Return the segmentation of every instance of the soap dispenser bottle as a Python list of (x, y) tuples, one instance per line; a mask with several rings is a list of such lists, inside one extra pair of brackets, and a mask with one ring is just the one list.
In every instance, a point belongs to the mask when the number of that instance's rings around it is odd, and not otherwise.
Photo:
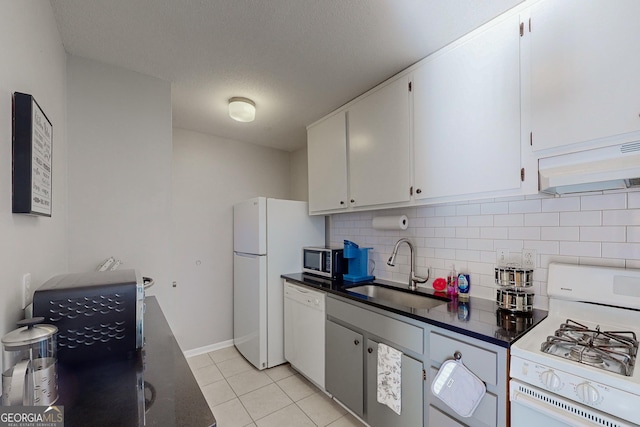
[(459, 298), (462, 300), (468, 301), (469, 299), (469, 285), (470, 287), (469, 279), (469, 275), (466, 275), (462, 273), (461, 272), (458, 276), (458, 286)]
[(457, 274), (455, 270), (455, 266), (453, 265), (452, 264), (452, 269), (447, 281), (447, 294), (450, 295), (457, 295)]

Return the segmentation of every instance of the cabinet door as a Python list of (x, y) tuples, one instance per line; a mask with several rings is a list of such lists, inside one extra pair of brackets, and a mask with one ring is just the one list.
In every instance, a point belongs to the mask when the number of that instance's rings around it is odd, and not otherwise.
[(363, 374), (364, 364), (363, 348), (364, 344), (362, 335), (327, 319), (325, 331), (326, 335), (325, 380), (326, 390), (355, 413), (363, 417), (364, 391)]
[(452, 418), (435, 407), (430, 405), (428, 409), (429, 415), (429, 424), (439, 427), (465, 427), (465, 425)]
[(597, 1), (567, 0), (560, 1), (547, 0), (533, 5), (531, 9), (531, 32), (524, 36), (530, 37), (531, 79), (531, 129), (534, 150), (541, 150), (628, 133), (640, 130), (640, 79), (640, 55), (636, 52), (640, 42), (637, 19), (640, 14), (640, 2), (635, 0)]
[(334, 115), (308, 129), (308, 168), (309, 208), (310, 212), (317, 212), (347, 208), (347, 164), (346, 125), (345, 113), (341, 112)]
[(520, 188), (521, 150), (520, 123), (520, 55), (519, 16), (512, 16), (491, 26), (452, 49), (435, 55), (416, 70), (413, 77), (414, 111), (414, 166), (416, 199), (424, 199)]
[(372, 340), (367, 340), (367, 423), (373, 427), (385, 427), (389, 426), (400, 427), (413, 427), (423, 425), (423, 363), (403, 354), (401, 361), (401, 410), (399, 415), (385, 405), (377, 402), (377, 371), (378, 343)]
[(349, 162), (350, 202), (352, 206), (366, 206), (407, 201), (410, 199), (410, 125), (408, 77), (402, 77), (384, 86), (353, 105), (348, 109)]

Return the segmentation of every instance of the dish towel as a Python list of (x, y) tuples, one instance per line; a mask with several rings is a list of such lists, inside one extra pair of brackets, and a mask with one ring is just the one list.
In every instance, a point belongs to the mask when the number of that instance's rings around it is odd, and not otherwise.
[(383, 344), (378, 344), (377, 359), (377, 401), (387, 406), (400, 416), (401, 410), (401, 366), (402, 352)]

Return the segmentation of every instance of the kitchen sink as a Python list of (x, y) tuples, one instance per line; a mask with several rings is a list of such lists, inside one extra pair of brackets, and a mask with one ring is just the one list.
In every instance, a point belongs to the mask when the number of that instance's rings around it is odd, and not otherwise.
[(345, 289), (349, 292), (364, 296), (374, 300), (384, 301), (416, 309), (430, 309), (449, 302), (445, 299), (441, 299), (428, 295), (412, 293), (376, 285), (362, 285)]

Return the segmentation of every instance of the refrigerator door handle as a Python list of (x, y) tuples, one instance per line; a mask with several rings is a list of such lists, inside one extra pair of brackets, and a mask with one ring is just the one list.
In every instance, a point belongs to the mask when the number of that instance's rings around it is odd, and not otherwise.
[(262, 255), (248, 253), (240, 252), (234, 252), (235, 255), (248, 258), (254, 258), (262, 256)]

